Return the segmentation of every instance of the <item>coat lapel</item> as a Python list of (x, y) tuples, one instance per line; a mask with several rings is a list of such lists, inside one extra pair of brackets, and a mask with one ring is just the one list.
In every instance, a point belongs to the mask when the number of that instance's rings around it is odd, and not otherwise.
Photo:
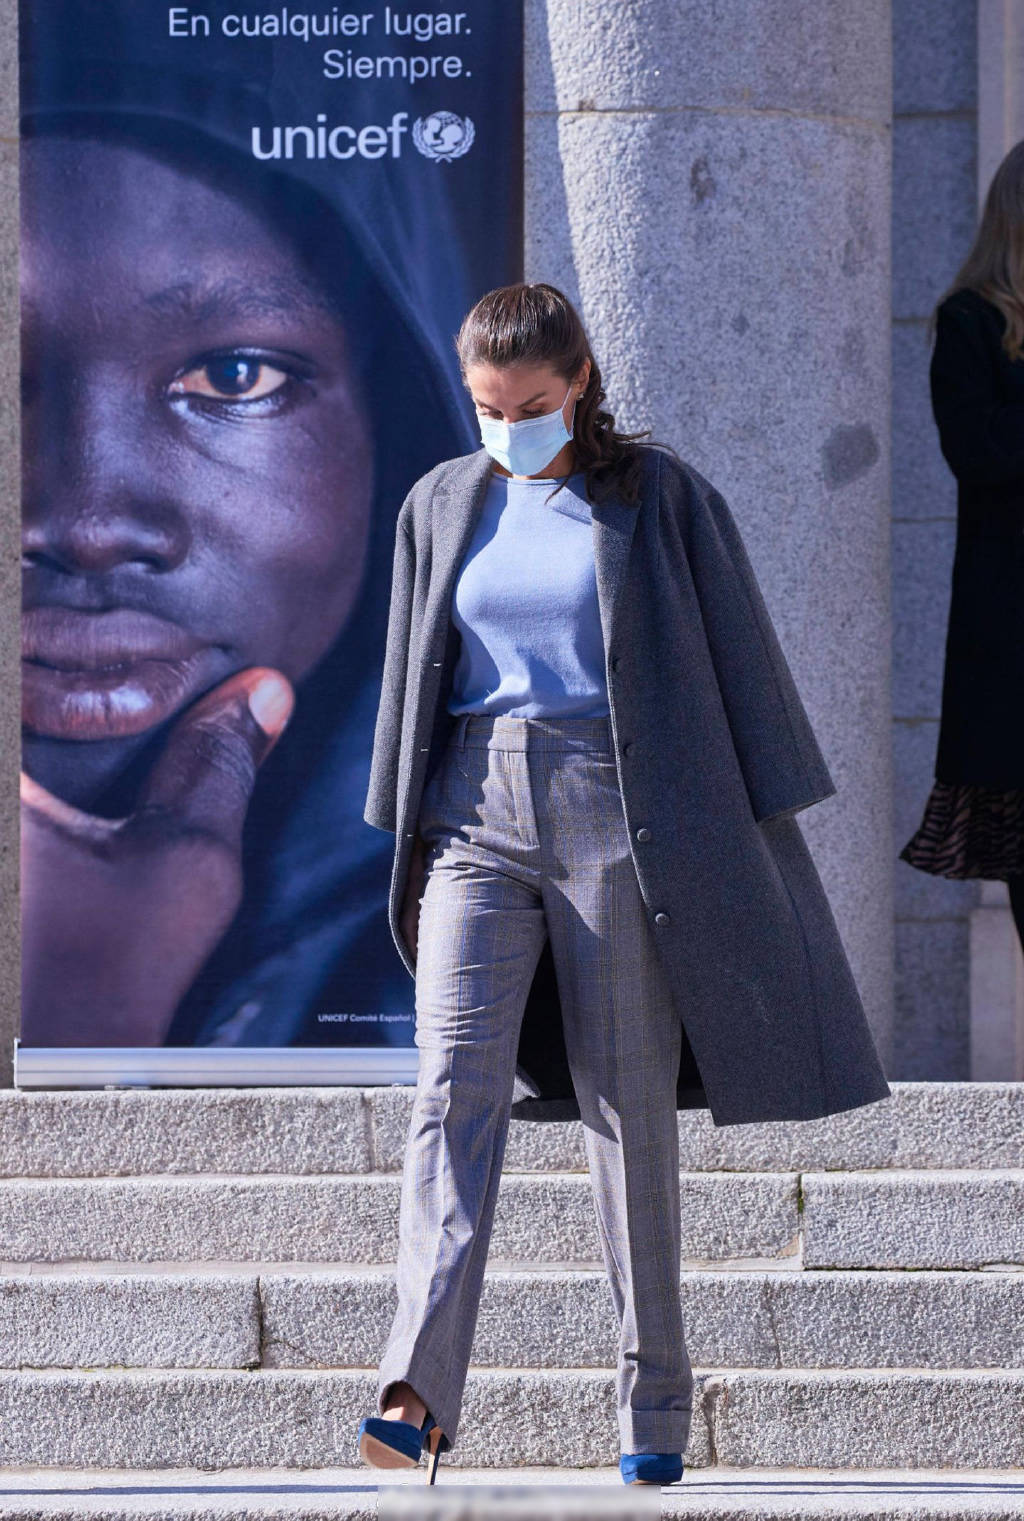
[(592, 505), (593, 547), (599, 606), (606, 653), (618, 640), (618, 627), (624, 612), (624, 602), (621, 594), (625, 583), (629, 554), (641, 508), (628, 505), (616, 491)]
[[(434, 490), (432, 500), (432, 554), (429, 595), (424, 613), (424, 639), (433, 649), (444, 642), (456, 578), (481, 510), (491, 473), (492, 459), (484, 448), (455, 460)], [(616, 636), (629, 553), (640, 510), (625, 503), (616, 491), (592, 505), (593, 548), (600, 615), (606, 651)]]
[(486, 450), (482, 449), (453, 461), (434, 490), (431, 503), (432, 520), (430, 582), (424, 613), (424, 637), (431, 648), (444, 643), (456, 576), (481, 510), (491, 472), (491, 459)]

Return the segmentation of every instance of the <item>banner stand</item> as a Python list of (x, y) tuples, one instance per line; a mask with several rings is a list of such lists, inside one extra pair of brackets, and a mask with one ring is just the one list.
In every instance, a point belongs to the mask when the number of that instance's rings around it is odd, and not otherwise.
[(22, 388), (21, 808), (21, 999), (13, 1078), (15, 1088), (415, 1084), (414, 987), (388, 924), (396, 838), (365, 818), (386, 643), (398, 516), (412, 486), (440, 463), (480, 449), (479, 425), (452, 339), (485, 291), (524, 278), (522, 1), (466, 0), (460, 12), (269, 8), (237, 12), (232, 0), (169, 9), (126, 0), (19, 0), (19, 190), (22, 346), (30, 382)]
[(176, 1087), (181, 1086), (239, 1087), (246, 1086), (368, 1086), (416, 1084), (418, 1053), (417, 1047), (337, 1047), (321, 1046), (265, 1047), (60, 1047), (24, 1046), (16, 1036), (14, 1042), (14, 1088)]

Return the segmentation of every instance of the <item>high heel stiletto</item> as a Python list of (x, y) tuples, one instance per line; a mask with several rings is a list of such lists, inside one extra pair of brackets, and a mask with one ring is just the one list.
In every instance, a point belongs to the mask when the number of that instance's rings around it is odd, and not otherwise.
[(642, 1483), (665, 1485), (673, 1483), (680, 1479), (684, 1470), (682, 1458), (680, 1454), (645, 1454), (622, 1454), (620, 1458), (620, 1474), (625, 1484)]
[[(369, 1465), (380, 1468), (416, 1467), (424, 1451), (433, 1457), (427, 1482), (434, 1485), (439, 1455), (450, 1448), (450, 1441), (435, 1423), (428, 1409), (420, 1427), (405, 1421), (372, 1416), (363, 1419), (358, 1429), (359, 1454)], [(435, 1443), (431, 1440), (435, 1430), (438, 1434)]]
[(432, 1428), (438, 1430), (438, 1438), (435, 1446), (431, 1449), (430, 1442), (433, 1430), (429, 1428), (426, 1438), (426, 1444), (428, 1452), (432, 1452), (432, 1462), (427, 1480), (428, 1484), (434, 1485), (439, 1455), (443, 1451), (448, 1450), (450, 1443), (448, 1439), (439, 1428)]

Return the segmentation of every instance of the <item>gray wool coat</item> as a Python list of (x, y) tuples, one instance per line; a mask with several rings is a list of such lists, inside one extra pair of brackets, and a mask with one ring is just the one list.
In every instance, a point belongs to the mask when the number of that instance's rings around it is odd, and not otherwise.
[[(592, 505), (593, 542), (613, 741), (634, 864), (684, 1028), (676, 1106), (709, 1108), (714, 1125), (817, 1117), (887, 1098), (890, 1092), (827, 897), (794, 814), (836, 792), (779, 643), (735, 521), (723, 497), (692, 467), (654, 444), (644, 447), (644, 484), (637, 507), (613, 494)], [(484, 448), (438, 465), (415, 483), (398, 514), (386, 649), (364, 818), (396, 836), (388, 906), (390, 928), (402, 960), (414, 978), (416, 960), (401, 935), (399, 921), (423, 788), (441, 758), (454, 717), (446, 712), (460, 636), (449, 616), (454, 583), (486, 490), (492, 461)], [(579, 1117), (565, 1050), (557, 984), (548, 943), (529, 988), (518, 1049), (513, 1114), (520, 1118), (563, 1120)]]

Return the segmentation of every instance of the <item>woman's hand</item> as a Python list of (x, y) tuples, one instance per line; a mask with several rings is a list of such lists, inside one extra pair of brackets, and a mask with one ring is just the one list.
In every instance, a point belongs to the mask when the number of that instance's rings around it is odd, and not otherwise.
[(400, 915), (399, 926), (403, 938), (406, 942), (414, 959), (417, 953), (420, 901), (425, 880), (425, 843), (417, 832), (413, 845), (408, 874)]
[(241, 846), (243, 825), (259, 767), (286, 726), (294, 705), (294, 690), (285, 676), (269, 667), (248, 667), (206, 693), (177, 719), (129, 817), (106, 819), (70, 806), (22, 772), (22, 1042), (27, 1045), (161, 1045), (177, 1006), (237, 912), (242, 897)]

